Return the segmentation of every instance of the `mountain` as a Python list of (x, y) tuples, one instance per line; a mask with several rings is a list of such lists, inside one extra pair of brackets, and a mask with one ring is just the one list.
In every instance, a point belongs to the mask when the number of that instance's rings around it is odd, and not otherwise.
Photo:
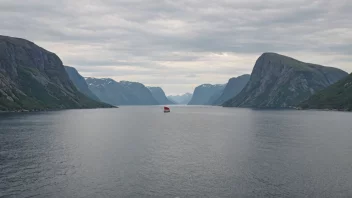
[(102, 101), (114, 105), (158, 105), (158, 103), (148, 88), (143, 85), (143, 84), (135, 82), (123, 81), (117, 82), (112, 79), (108, 78), (104, 78), (100, 79), (96, 78), (85, 78), (90, 90)]
[(204, 105), (213, 105), (216, 101), (223, 93), (225, 86), (226, 88), (226, 83), (222, 88), (214, 92), (208, 100)]
[(180, 104), (178, 103), (170, 98), (171, 97), (167, 96), (168, 100), (174, 104)]
[(169, 100), (166, 96), (163, 90), (161, 89), (163, 88), (157, 87), (147, 87), (150, 91), (151, 92), (153, 97), (157, 100), (160, 105), (175, 104), (175, 103)]
[(190, 93), (184, 93), (186, 94), (178, 95), (172, 95), (168, 96), (168, 99), (175, 103), (180, 104), (188, 104), (192, 98), (193, 95)]
[(195, 88), (191, 101), (187, 104), (190, 105), (206, 105), (210, 104), (216, 100), (221, 94), (225, 87), (225, 85), (218, 85), (204, 84)]
[(235, 107), (273, 108), (286, 108), (300, 104), (303, 101), (307, 99), (316, 92), (321, 90), (347, 76), (347, 73), (341, 70), (340, 69), (302, 62), (289, 57), (273, 53), (264, 53), (257, 60), (254, 67), (249, 81), (243, 90), (235, 97), (224, 103), (224, 106)]
[(229, 79), (229, 80), (220, 97), (219, 97), (211, 104), (216, 105), (221, 105), (225, 102), (234, 97), (239, 93), (240, 93), (245, 86), (248, 82), (250, 78), (250, 75), (246, 74), (244, 75), (243, 75)]
[(55, 54), (44, 49), (29, 41), (23, 39), (4, 36), (0, 36), (0, 110), (6, 111), (25, 110), (67, 109), (70, 108), (87, 108), (112, 107), (109, 105), (95, 101), (87, 97), (78, 91), (69, 78), (59, 57)]
[(352, 111), (352, 74), (350, 74), (350, 75), (323, 90), (318, 92), (312, 96), (306, 101), (305, 101), (299, 106), (305, 109), (332, 109), (339, 110)]
[(67, 73), (70, 79), (78, 90), (79, 91), (87, 96), (92, 99), (99, 101), (99, 98), (92, 93), (90, 89), (89, 89), (87, 84), (85, 80), (78, 72), (75, 68), (68, 66), (64, 66)]

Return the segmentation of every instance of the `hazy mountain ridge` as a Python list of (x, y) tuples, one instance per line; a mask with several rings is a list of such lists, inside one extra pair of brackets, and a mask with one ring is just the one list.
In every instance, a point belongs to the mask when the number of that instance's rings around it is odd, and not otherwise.
[(245, 107), (268, 108), (285, 108), (295, 106), (307, 99), (312, 95), (317, 92), (336, 82), (348, 74), (340, 69), (302, 62), (289, 57), (274, 53), (264, 53), (257, 60), (254, 67), (249, 81), (243, 90), (235, 97), (224, 103), (224, 106), (233, 107)]
[(69, 78), (60, 59), (57, 55), (42, 48), (31, 42), (24, 39), (10, 37), (4, 36), (0, 36), (0, 110), (22, 110), (20, 109), (31, 110), (58, 109), (110, 107), (112, 106), (95, 101), (87, 97), (78, 91)]
[(227, 84), (218, 84), (214, 85), (210, 84), (202, 84), (195, 88), (191, 101), (187, 104), (190, 105), (209, 105), (211, 104), (220, 96), (224, 89), (226, 85)]
[(108, 78), (94, 78), (90, 77), (85, 79), (87, 83), (90, 90), (102, 101), (110, 104), (117, 105), (157, 105), (159, 104), (156, 99), (152, 95), (149, 89), (142, 84), (137, 82), (122, 81), (118, 82), (112, 79)]
[(248, 74), (244, 74), (246, 75), (243, 75), (229, 79), (229, 80), (220, 96), (211, 104), (214, 105), (221, 105), (225, 102), (234, 97), (239, 93), (240, 93), (245, 86), (248, 82), (250, 78), (250, 75)]
[(147, 87), (151, 92), (153, 96), (158, 102), (161, 105), (175, 104), (176, 103), (171, 101), (166, 97), (165, 93), (162, 88), (158, 87)]
[(176, 95), (170, 95), (169, 94), (168, 99), (178, 104), (188, 104), (192, 98), (193, 95), (190, 93), (184, 93), (186, 94)]

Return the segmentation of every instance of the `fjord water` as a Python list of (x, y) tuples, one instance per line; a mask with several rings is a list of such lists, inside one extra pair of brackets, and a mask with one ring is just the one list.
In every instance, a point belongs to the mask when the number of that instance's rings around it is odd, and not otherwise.
[(0, 197), (352, 197), (352, 114), (340, 112), (282, 110), (278, 111), (196, 106), (185, 106), (171, 107), (171, 113), (164, 114), (161, 106), (123, 107), (116, 109), (73, 110), (33, 113), (0, 113)]

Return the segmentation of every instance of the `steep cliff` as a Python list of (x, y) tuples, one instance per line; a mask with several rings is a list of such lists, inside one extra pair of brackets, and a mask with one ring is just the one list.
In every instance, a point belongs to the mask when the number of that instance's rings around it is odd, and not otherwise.
[(248, 82), (250, 78), (250, 75), (246, 74), (247, 75), (243, 75), (229, 79), (229, 80), (220, 97), (215, 100), (212, 105), (221, 105), (225, 102), (234, 97), (243, 89)]
[(68, 74), (70, 79), (78, 90), (79, 91), (87, 96), (92, 99), (99, 101), (99, 98), (92, 93), (90, 89), (89, 89), (87, 84), (85, 80), (78, 72), (74, 67), (66, 66), (64, 66), (67, 73)]
[(165, 93), (162, 88), (158, 87), (147, 87), (151, 92), (153, 96), (158, 102), (161, 105), (175, 104), (175, 103), (171, 101), (166, 97)]
[(108, 78), (101, 78), (103, 79), (95, 78), (85, 78), (90, 90), (102, 101), (114, 105), (158, 105), (158, 103), (151, 93), (149, 89), (142, 84), (141, 83), (124, 81), (117, 82), (112, 79)]
[(112, 107), (109, 105), (92, 100), (77, 90), (69, 78), (59, 57), (52, 53), (40, 47), (29, 41), (23, 39), (4, 36), (0, 36), (0, 110), (10, 111), (13, 110), (34, 110), (55, 109)]
[(350, 75), (323, 90), (318, 92), (312, 96), (306, 101), (305, 101), (299, 106), (305, 109), (332, 109), (337, 110), (352, 111), (352, 74), (350, 74)]
[(216, 85), (208, 84), (204, 84), (195, 88), (191, 101), (187, 104), (190, 105), (208, 105), (210, 104), (220, 96), (226, 85)]
[(263, 53), (256, 62), (249, 81), (243, 90), (235, 97), (224, 103), (224, 106), (233, 107), (244, 107), (267, 108), (286, 108), (300, 104), (303, 101), (307, 99), (316, 92), (321, 90), (347, 76), (347, 73), (341, 70), (340, 69), (302, 62), (289, 57), (273, 53)]

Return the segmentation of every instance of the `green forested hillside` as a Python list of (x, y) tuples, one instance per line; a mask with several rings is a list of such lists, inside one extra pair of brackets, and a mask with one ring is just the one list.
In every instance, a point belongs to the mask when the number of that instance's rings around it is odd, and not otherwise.
[(310, 97), (307, 101), (303, 102), (300, 106), (305, 109), (330, 109), (341, 110), (352, 111), (352, 74), (349, 75), (349, 76), (343, 79)]

